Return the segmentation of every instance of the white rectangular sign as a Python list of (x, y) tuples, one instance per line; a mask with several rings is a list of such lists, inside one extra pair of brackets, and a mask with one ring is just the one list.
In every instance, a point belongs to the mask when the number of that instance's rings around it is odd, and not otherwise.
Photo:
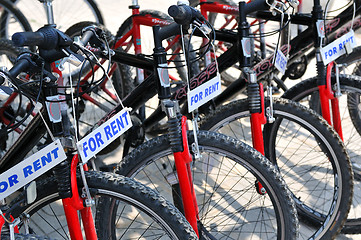
[(133, 126), (132, 125), (128, 109), (123, 109), (115, 115), (101, 125), (92, 132), (86, 136), (77, 143), (77, 147), (83, 163), (86, 163), (89, 159), (93, 157), (99, 152)]
[(61, 162), (67, 158), (59, 139), (39, 151), (0, 175), (0, 199), (5, 198), (19, 189), (29, 183), (49, 170), (54, 167)]
[(287, 59), (284, 55), (281, 50), (278, 49), (276, 56), (275, 65), (276, 68), (283, 74), (285, 74), (286, 69), (287, 65)]
[(349, 44), (353, 49), (356, 45), (356, 40), (354, 36), (354, 33), (351, 29), (351, 31), (337, 39), (323, 48), (321, 50), (321, 54), (323, 62), (326, 65), (331, 62), (335, 60), (339, 57), (346, 53), (345, 46), (345, 44)]
[(189, 92), (188, 92), (187, 96), (188, 104), (188, 111), (191, 112), (209, 101), (221, 93), (221, 82), (219, 73), (217, 73), (216, 77), (206, 82), (194, 89)]

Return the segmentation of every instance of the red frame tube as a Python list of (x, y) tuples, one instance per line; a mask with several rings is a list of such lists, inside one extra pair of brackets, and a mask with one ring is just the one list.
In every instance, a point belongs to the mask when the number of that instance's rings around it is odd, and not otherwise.
[(206, 16), (208, 14), (204, 15), (204, 13), (211, 12), (227, 14), (231, 15), (238, 16), (239, 12), (238, 6), (234, 6), (222, 4), (216, 2), (212, 2), (200, 1), (201, 2), (200, 7), (201, 5), (201, 12), (203, 16)]

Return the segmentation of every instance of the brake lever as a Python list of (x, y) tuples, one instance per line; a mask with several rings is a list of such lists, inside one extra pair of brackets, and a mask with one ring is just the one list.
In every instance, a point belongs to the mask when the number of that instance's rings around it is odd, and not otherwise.
[(77, 67), (78, 67), (84, 62), (85, 58), (80, 54), (74, 52), (69, 48), (63, 48), (62, 51), (67, 56), (63, 58), (60, 62), (58, 67), (60, 71), (63, 71), (64, 69), (64, 65), (67, 61), (68, 62), (73, 65)]

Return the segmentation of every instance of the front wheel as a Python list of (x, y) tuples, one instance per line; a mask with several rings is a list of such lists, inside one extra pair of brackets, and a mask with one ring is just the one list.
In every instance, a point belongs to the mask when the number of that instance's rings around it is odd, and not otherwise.
[[(199, 209), (200, 233), (206, 239), (220, 239), (226, 236), (230, 239), (246, 239), (251, 236), (257, 239), (295, 239), (297, 226), (296, 211), (287, 187), (271, 163), (252, 148), (227, 136), (216, 133), (201, 131), (197, 134), (201, 159), (193, 159), (191, 167), (193, 182)], [(145, 142), (123, 159), (117, 172), (137, 180), (155, 189), (168, 199), (171, 199), (181, 208), (178, 181), (173, 155), (167, 134)], [(189, 133), (188, 139), (191, 150), (194, 142), (193, 133)], [(259, 189), (258, 181), (265, 189)]]
[[(86, 172), (86, 179), (92, 196), (96, 204), (92, 207), (97, 233), (98, 239), (139, 239), (150, 236), (158, 236), (162, 239), (198, 239), (191, 227), (179, 211), (162, 197), (150, 189), (131, 179), (110, 173), (94, 172)], [(12, 216), (17, 217), (24, 213), (29, 215), (30, 227), (30, 231), (35, 233), (56, 239), (70, 239), (63, 209), (57, 188), (57, 184), (55, 178), (51, 177), (37, 182), (37, 199), (32, 203), (27, 205), (25, 196), (21, 195), (12, 201), (9, 212)], [(79, 189), (82, 189), (82, 180), (78, 180)], [(24, 225), (20, 223), (20, 232), (24, 231)]]
[[(311, 223), (311, 225), (301, 224), (300, 239), (306, 239), (312, 238), (317, 239), (330, 239), (338, 233), (346, 218), (350, 207), (352, 194), (352, 176), (350, 163), (344, 146), (331, 127), (320, 117), (301, 105), (284, 99), (273, 99), (273, 115), (275, 122), (264, 125), (263, 134), (266, 156), (275, 163), (282, 176), (293, 195), (299, 215), (304, 222)], [(201, 124), (201, 129), (220, 132), (236, 138), (252, 145), (249, 104), (247, 100), (238, 100), (218, 108), (214, 113), (206, 117)], [(266, 109), (270, 109), (268, 105), (270, 101), (265, 99)]]
[[(361, 112), (360, 108), (361, 104), (361, 78), (356, 76), (346, 75), (340, 75), (340, 90), (343, 95), (338, 98), (343, 136), (344, 143), (350, 157), (353, 168), (354, 176), (354, 188), (357, 189), (354, 193), (351, 208), (347, 220), (342, 231), (344, 233), (361, 233), (361, 219), (359, 215), (359, 211), (361, 208), (361, 195), (360, 191), (356, 191), (361, 188), (361, 150), (360, 146), (361, 136)], [(319, 97), (319, 93), (317, 83), (317, 78), (311, 78), (301, 82), (285, 92), (284, 97), (297, 101), (311, 108), (321, 114), (321, 109)], [(331, 82), (332, 88), (336, 87), (336, 81), (335, 77), (332, 77)]]

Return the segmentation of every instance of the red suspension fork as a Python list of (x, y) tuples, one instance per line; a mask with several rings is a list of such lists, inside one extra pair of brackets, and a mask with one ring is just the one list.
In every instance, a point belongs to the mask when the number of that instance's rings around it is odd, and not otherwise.
[(198, 207), (197, 203), (191, 174), (190, 163), (192, 160), (189, 149), (188, 145), (187, 134), (187, 119), (184, 115), (181, 122), (182, 132), (183, 148), (183, 152), (175, 152), (174, 155), (179, 184), (183, 203), (185, 215), (186, 218), (193, 228), (199, 237), (197, 225), (198, 213)]
[(90, 207), (84, 207), (84, 200), (79, 195), (76, 176), (76, 169), (79, 162), (78, 154), (73, 157), (71, 164), (71, 181), (72, 197), (64, 199), (62, 199), (64, 210), (66, 217), (71, 238), (76, 240), (83, 239), (82, 232), (78, 215), (78, 211), (80, 211), (85, 233), (86, 239), (89, 240), (96, 240), (97, 238), (94, 221)]
[[(266, 124), (266, 118), (264, 114), (264, 95), (263, 86), (260, 82), (259, 87), (259, 94), (261, 106), (261, 112), (251, 113), (251, 119), (250, 117), (251, 127), (252, 139), (253, 147), (263, 155), (265, 155), (264, 144), (263, 134), (262, 129), (262, 125)], [(256, 181), (255, 186), (258, 193), (262, 195), (264, 195), (266, 192), (264, 188), (261, 183), (257, 180)]]
[[(332, 125), (343, 141), (343, 136), (341, 122), (340, 112), (339, 107), (339, 103), (338, 99), (335, 95), (335, 93), (332, 89), (331, 84), (331, 78), (332, 70), (335, 64), (334, 62), (331, 62), (327, 67), (326, 81), (326, 85), (319, 85), (318, 87), (319, 91), (320, 99), (322, 114), (323, 118), (331, 125)], [(331, 117), (330, 104), (331, 102), (332, 116), (332, 120), (331, 122)]]
[(252, 137), (253, 147), (263, 155), (265, 155), (264, 147), (264, 143), (262, 129), (262, 125), (266, 123), (266, 119), (264, 113), (264, 96), (263, 85), (259, 84), (260, 97), (261, 101), (261, 112), (259, 113), (251, 113), (251, 127)]

